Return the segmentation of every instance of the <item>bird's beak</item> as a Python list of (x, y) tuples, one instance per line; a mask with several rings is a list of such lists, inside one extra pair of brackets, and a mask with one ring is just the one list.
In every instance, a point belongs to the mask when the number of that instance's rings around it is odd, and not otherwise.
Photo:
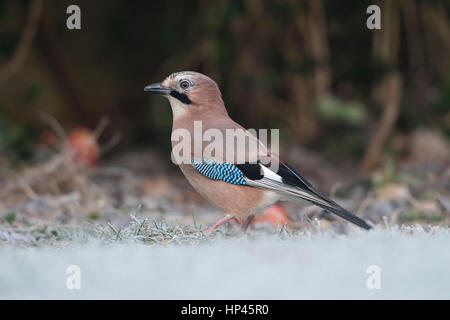
[(145, 87), (144, 90), (153, 94), (165, 95), (169, 95), (171, 91), (171, 89), (170, 88), (166, 88), (161, 86), (161, 83), (153, 83), (155, 84), (151, 84)]

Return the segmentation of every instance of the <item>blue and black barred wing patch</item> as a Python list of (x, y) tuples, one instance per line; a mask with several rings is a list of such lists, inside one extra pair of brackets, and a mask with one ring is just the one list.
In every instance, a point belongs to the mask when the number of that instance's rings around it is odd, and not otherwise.
[(211, 179), (219, 180), (223, 181), (227, 183), (238, 185), (246, 185), (247, 183), (244, 178), (242, 171), (235, 165), (227, 162), (216, 162), (209, 159), (203, 158), (205, 159), (193, 159), (192, 162), (193, 165), (196, 170), (203, 175)]

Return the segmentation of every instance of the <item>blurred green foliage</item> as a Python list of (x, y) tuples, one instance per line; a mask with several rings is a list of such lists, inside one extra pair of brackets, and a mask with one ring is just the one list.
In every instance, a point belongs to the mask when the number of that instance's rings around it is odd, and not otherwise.
[(10, 224), (13, 224), (16, 219), (16, 212), (12, 211), (14, 212), (10, 212), (5, 215), (4, 218), (5, 221)]
[(2, 119), (0, 112), (0, 155), (4, 155), (8, 158), (10, 163), (13, 168), (18, 166), (23, 160), (30, 160), (33, 154), (33, 150), (36, 142), (36, 130), (32, 128), (28, 128), (24, 126), (12, 123), (7, 121), (7, 117)]
[(366, 111), (366, 107), (361, 103), (357, 101), (350, 101), (346, 102), (333, 96), (326, 96), (319, 101), (318, 105), (318, 109), (319, 113), (323, 119), (340, 122), (347, 123), (353, 125), (360, 125), (366, 120), (367, 116)]

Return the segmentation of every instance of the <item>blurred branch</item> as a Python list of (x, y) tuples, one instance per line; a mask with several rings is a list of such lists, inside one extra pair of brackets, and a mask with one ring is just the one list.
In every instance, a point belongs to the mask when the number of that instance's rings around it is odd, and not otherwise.
[(118, 145), (120, 142), (122, 138), (122, 135), (119, 133), (115, 133), (112, 138), (105, 143), (105, 144), (101, 146), (100, 151), (101, 154), (103, 155), (103, 154), (108, 152)]
[(41, 111), (39, 114), (40, 119), (50, 126), (58, 138), (60, 152), (62, 148), (66, 148), (68, 147), (67, 140), (67, 136), (65, 131), (61, 124), (53, 117), (50, 115), (46, 113)]
[(10, 61), (4, 66), (0, 70), (0, 84), (5, 82), (9, 79), (20, 70), (24, 63), (27, 57), (37, 31), (41, 17), (42, 7), (42, 0), (32, 0), (28, 8), (28, 14), (27, 21), (24, 27), (21, 37), (17, 46)]
[(401, 75), (397, 72), (392, 71), (397, 69), (399, 50), (399, 42), (400, 32), (398, 3), (391, 1), (381, 1), (382, 21), (383, 29), (374, 31), (373, 36), (373, 54), (374, 58), (381, 62), (386, 69), (385, 74), (381, 81), (372, 86), (372, 99), (383, 107), (383, 113), (378, 123), (376, 132), (372, 137), (366, 150), (360, 169), (361, 173), (366, 174), (377, 165), (381, 157), (383, 147), (386, 140), (393, 129), (398, 116), (400, 105), (402, 86)]
[(442, 58), (434, 59), (433, 63), (439, 68), (443, 70), (448, 70), (450, 63), (450, 59), (448, 59), (448, 53), (450, 50), (450, 28), (448, 16), (443, 6), (432, 5), (435, 3), (424, 2), (420, 2), (420, 6), (419, 11), (424, 33), (425, 44), (424, 49), (428, 47), (428, 54), (433, 55), (436, 49), (440, 52)]
[[(103, 145), (101, 146), (100, 150), (101, 154), (103, 154), (109, 151), (119, 144), (122, 136), (120, 133), (116, 133), (110, 140)], [(94, 135), (97, 141), (98, 141), (100, 137), (109, 123), (109, 119), (107, 117), (103, 117), (97, 125), (94, 131)]]
[(102, 134), (109, 123), (109, 118), (107, 117), (102, 117), (102, 118), (94, 130), (94, 135), (96, 138), (98, 140)]
[(407, 0), (402, 0), (400, 3), (400, 8), (403, 14), (407, 40), (409, 48), (408, 52), (410, 64), (413, 72), (417, 71), (422, 69), (424, 64), (424, 56), (423, 45), (421, 37), (421, 34), (415, 1)]
[(326, 16), (324, 12), (322, 0), (309, 0), (308, 5), (308, 37), (311, 54), (316, 64), (315, 68), (314, 81), (316, 100), (317, 101), (328, 93), (331, 74), (329, 63), (329, 52)]
[(408, 53), (413, 91), (413, 98), (420, 106), (424, 114), (428, 112), (425, 109), (425, 103), (428, 92), (428, 77), (425, 66), (425, 57), (421, 32), (417, 13), (417, 9), (415, 1), (407, 0), (402, 0), (400, 3), (400, 8), (403, 13), (406, 37), (409, 50)]
[(381, 1), (381, 12), (384, 12), (381, 16), (382, 24), (382, 29), (373, 32), (373, 53), (374, 57), (391, 67), (397, 64), (400, 40), (399, 42), (400, 35), (398, 5), (395, 1)]
[[(296, 111), (298, 124), (295, 131), (301, 140), (306, 141), (312, 140), (316, 137), (318, 129), (318, 125), (313, 106), (317, 101), (313, 93), (318, 93), (317, 86), (317, 73), (310, 74), (305, 72), (301, 73), (287, 74), (286, 81), (289, 85), (292, 96), (297, 109)], [(296, 51), (297, 58), (301, 64), (308, 60), (308, 54), (316, 60), (320, 55), (321, 49), (320, 40), (311, 39), (310, 29), (314, 29), (313, 33), (316, 36), (319, 31), (314, 25), (314, 17), (310, 16), (313, 10), (307, 10), (302, 6), (298, 6), (295, 15), (295, 25), (300, 39), (296, 41), (301, 44), (301, 48), (293, 47)], [(290, 46), (285, 49), (287, 51), (292, 50)], [(314, 3), (309, 5), (314, 8)]]
[(311, 107), (314, 106), (314, 101), (312, 104), (312, 95), (308, 89), (308, 77), (304, 76), (300, 74), (293, 74), (288, 77), (289, 78), (288, 82), (290, 86), (294, 100), (296, 104), (297, 109), (296, 111), (297, 115), (296, 120), (297, 124), (296, 127), (296, 131), (303, 142), (312, 140), (316, 137), (318, 130), (318, 125), (315, 114), (316, 114), (315, 109)]
[(75, 79), (65, 56), (56, 42), (52, 38), (47, 20), (43, 17), (42, 17), (39, 29), (37, 35), (37, 40), (42, 53), (44, 57), (47, 61), (48, 65), (53, 72), (53, 76), (55, 77), (57, 82), (66, 96), (67, 103), (71, 110), (73, 115), (78, 118), (78, 122), (91, 126), (96, 125), (96, 115), (92, 113), (95, 108), (90, 108), (86, 98)]
[(384, 89), (384, 107), (383, 114), (375, 134), (371, 140), (368, 147), (361, 166), (361, 173), (366, 174), (376, 166), (381, 156), (383, 146), (387, 138), (393, 129), (399, 113), (402, 88), (402, 81), (400, 75), (397, 73), (393, 73), (383, 82), (386, 87)]

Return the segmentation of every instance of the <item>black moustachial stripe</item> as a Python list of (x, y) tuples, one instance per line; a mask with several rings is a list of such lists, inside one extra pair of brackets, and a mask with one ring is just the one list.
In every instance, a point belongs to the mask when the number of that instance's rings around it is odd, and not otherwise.
[(188, 97), (186, 94), (180, 93), (178, 91), (174, 90), (173, 89), (170, 93), (171, 96), (177, 99), (183, 103), (186, 104), (191, 104), (192, 102)]

